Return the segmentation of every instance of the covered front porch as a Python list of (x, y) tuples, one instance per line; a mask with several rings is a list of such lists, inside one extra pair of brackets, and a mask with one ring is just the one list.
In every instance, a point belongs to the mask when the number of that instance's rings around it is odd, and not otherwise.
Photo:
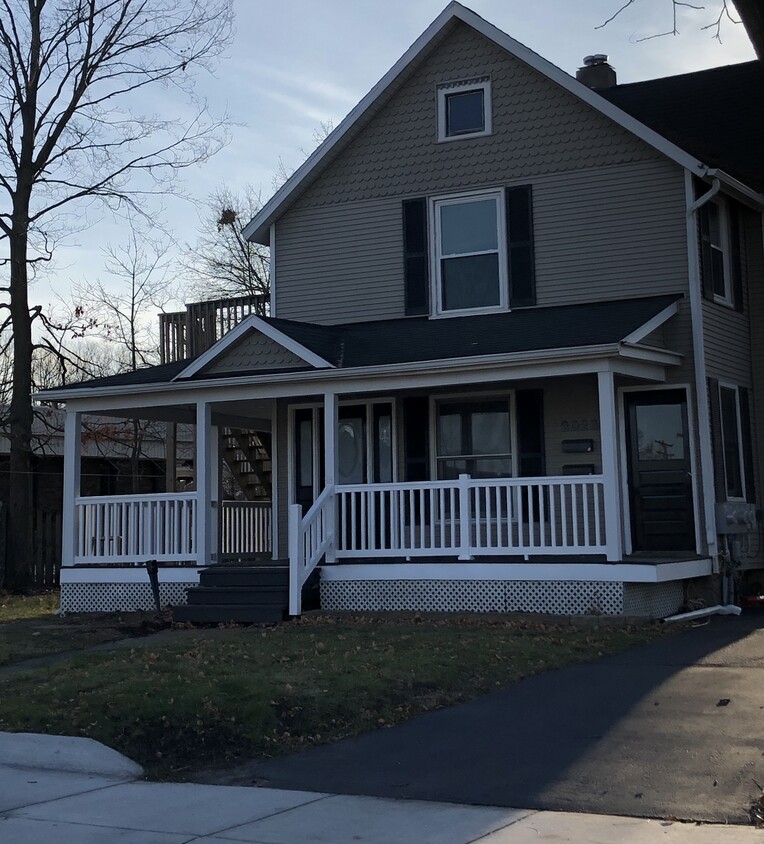
[[(149, 596), (144, 563), (158, 560), (163, 600), (178, 604), (208, 566), (235, 565), (288, 565), (288, 613), (300, 615), (304, 584), (318, 568), (323, 604), (340, 608), (387, 606), (396, 589), (405, 605), (419, 590), (421, 608), (483, 606), (475, 594), (501, 593), (504, 609), (518, 608), (517, 595), (535, 583), (584, 595), (578, 603), (599, 604), (587, 594), (593, 589), (621, 588), (621, 600), (605, 604), (624, 607), (624, 583), (639, 584), (642, 590), (680, 581), (711, 573), (698, 516), (693, 447), (684, 386), (667, 384), (667, 375), (682, 357), (664, 348), (640, 346), (639, 339), (676, 312), (676, 306), (661, 301), (658, 316), (647, 320), (631, 341), (447, 359), (448, 334), (440, 329), (430, 359), (372, 366), (359, 338), (358, 365), (347, 365), (350, 346), (345, 338), (338, 359), (323, 357), (272, 327), (280, 321), (252, 317), (197, 359), (158, 367), (149, 380), (133, 384), (97, 384), (67, 396), (63, 565), (63, 609), (87, 609), (88, 583), (105, 595), (109, 583), (123, 586), (123, 594)], [(85, 412), (158, 420), (194, 428), (194, 454), (183, 487), (169, 471), (166, 492), (154, 495), (80, 496), (81, 415)], [(239, 480), (257, 474), (260, 493), (252, 501), (230, 491), (231, 474)], [(241, 373), (241, 360), (255, 358), (261, 368)], [(230, 470), (236, 450), (245, 452), (233, 474)], [(382, 597), (369, 604), (370, 582)], [(649, 400), (626, 399), (642, 390)]]

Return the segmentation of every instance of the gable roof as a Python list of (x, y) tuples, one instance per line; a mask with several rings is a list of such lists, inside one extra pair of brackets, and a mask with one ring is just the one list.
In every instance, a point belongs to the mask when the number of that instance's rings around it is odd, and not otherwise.
[[(658, 296), (581, 304), (526, 308), (508, 312), (438, 319), (419, 317), (326, 326), (274, 318), (258, 317), (271, 332), (276, 332), (325, 361), (329, 369), (369, 368), (406, 363), (458, 360), (491, 356), (551, 352), (555, 350), (613, 346), (637, 342), (674, 314), (682, 293)], [(196, 359), (70, 385), (40, 394), (43, 399), (78, 389), (178, 383), (177, 374), (182, 370), (188, 383), (251, 375), (255, 377), (280, 373), (260, 370), (208, 374), (203, 371), (205, 353)], [(314, 372), (315, 368), (306, 364), (304, 372)]]
[(758, 60), (744, 63), (640, 82), (619, 85), (597, 91), (601, 96), (710, 165), (722, 169), (759, 191), (764, 191), (764, 163), (762, 159), (764, 143), (764, 68)]
[[(270, 226), (307, 188), (333, 159), (339, 151), (373, 116), (393, 88), (402, 83), (417, 62), (434, 47), (455, 21), (462, 21), (520, 60), (638, 137), (683, 167), (698, 175), (705, 175), (709, 168), (706, 163), (626, 110), (585, 85), (458, 2), (453, 0), (361, 101), (355, 106), (330, 135), (309, 157), (262, 208), (242, 231), (246, 239), (268, 245), (270, 238)], [(764, 201), (764, 197), (755, 197), (757, 201)]]

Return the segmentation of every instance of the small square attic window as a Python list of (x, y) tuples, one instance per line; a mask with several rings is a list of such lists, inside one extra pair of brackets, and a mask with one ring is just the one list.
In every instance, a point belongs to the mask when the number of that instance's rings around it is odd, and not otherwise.
[(447, 141), (488, 135), (492, 132), (491, 91), (490, 80), (485, 78), (438, 86), (438, 141)]

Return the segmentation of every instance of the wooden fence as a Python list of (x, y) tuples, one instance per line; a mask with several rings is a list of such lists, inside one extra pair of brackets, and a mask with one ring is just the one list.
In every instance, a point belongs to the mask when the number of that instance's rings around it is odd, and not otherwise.
[[(61, 561), (62, 525), (62, 511), (54, 509), (35, 509), (33, 516), (33, 547), (31, 579), (31, 586), (37, 589), (58, 587)], [(7, 503), (0, 502), (0, 583), (4, 582), (8, 546), (8, 534), (12, 527), (9, 523)]]

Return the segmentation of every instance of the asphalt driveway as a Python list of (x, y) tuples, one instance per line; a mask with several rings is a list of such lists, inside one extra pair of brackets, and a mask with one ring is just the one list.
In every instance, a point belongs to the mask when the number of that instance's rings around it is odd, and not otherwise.
[(710, 623), (620, 655), (534, 677), (468, 703), (415, 718), (405, 724), (277, 760), (253, 763), (215, 781), (230, 784), (259, 784), (278, 788), (511, 807), (747, 823), (747, 811), (764, 784), (764, 615), (750, 612), (740, 617), (714, 617)]

